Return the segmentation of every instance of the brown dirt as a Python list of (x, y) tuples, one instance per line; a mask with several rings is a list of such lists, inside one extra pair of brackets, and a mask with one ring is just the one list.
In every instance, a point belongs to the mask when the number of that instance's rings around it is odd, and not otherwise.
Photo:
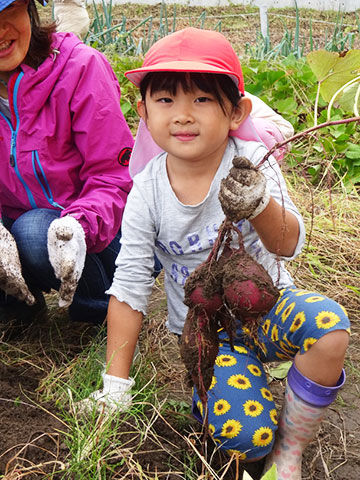
[[(0, 341), (0, 475), (9, 480), (46, 478), (75, 478), (66, 471), (69, 453), (64, 432), (66, 428), (55, 405), (41, 402), (36, 391), (40, 380), (49, 374), (54, 365), (68, 362), (90, 342), (93, 335), (85, 326), (60, 322), (51, 336), (49, 325), (33, 329), (30, 337), (13, 340), (7, 344)], [(305, 451), (303, 480), (353, 480), (359, 476), (360, 466), (360, 393), (360, 326), (360, 305), (358, 297), (345, 289), (344, 284), (359, 286), (357, 277), (353, 276), (338, 278), (336, 271), (328, 277), (315, 270), (315, 275), (310, 273), (311, 262), (304, 260), (297, 271), (296, 280), (299, 287), (312, 285), (345, 305), (349, 311), (353, 332), (346, 363), (347, 381), (337, 400), (328, 411), (317, 438)], [(164, 415), (157, 417), (152, 429), (158, 436), (159, 444), (154, 436), (145, 438), (137, 434), (131, 438), (133, 449), (128, 451), (134, 461), (138, 461), (145, 474), (173, 480), (189, 478), (184, 471), (183, 463), (194, 451), (191, 445), (200, 446), (201, 433), (198, 426), (190, 417), (188, 408), (183, 411), (170, 402)], [(184, 377), (184, 367), (181, 361), (177, 341), (165, 328), (166, 307), (162, 287), (157, 287), (153, 304), (142, 335), (141, 352), (155, 363), (157, 386), (163, 387), (163, 396), (171, 400), (189, 402), (191, 393), (188, 387), (181, 381)], [(247, 41), (254, 45), (260, 26), (257, 11), (239, 6), (208, 8), (204, 27), (212, 28), (221, 17), (222, 29), (241, 54)], [(313, 17), (313, 35), (322, 47), (328, 32), (333, 32), (333, 24), (327, 23), (336, 21), (336, 12), (301, 12), (301, 33), (307, 46), (309, 38), (309, 18)], [(281, 40), (284, 30), (283, 22), (290, 29), (295, 30), (294, 9), (270, 11), (269, 17), (271, 38), (273, 45)], [(358, 271), (359, 242), (355, 235), (349, 234), (350, 247), (342, 243), (331, 245), (337, 257), (329, 256), (329, 262), (336, 262), (338, 257)], [(115, 21), (120, 21), (123, 14), (128, 18), (128, 25), (134, 25), (148, 15), (159, 16), (160, 6), (123, 6), (114, 8)], [(204, 9), (194, 7), (177, 7), (177, 29), (195, 22)], [(214, 453), (210, 438), (206, 455), (213, 469), (219, 473), (226, 460), (218, 453)], [(284, 388), (283, 381), (273, 381), (270, 387), (279, 406)], [(131, 472), (126, 465), (107, 478), (141, 478)], [(343, 17), (349, 31), (356, 31), (355, 14), (348, 14)], [(234, 461), (224, 479), (235, 479)], [(311, 205), (306, 205), (306, 197), (302, 196), (304, 214), (312, 209)], [(194, 468), (201, 477), (201, 465), (199, 460)], [(64, 472), (51, 476), (51, 472), (60, 470), (65, 467)], [(353, 48), (360, 48), (359, 34)], [(261, 466), (253, 465), (251, 469), (259, 472)], [(321, 216), (320, 206), (316, 205), (315, 212)], [(319, 245), (324, 252), (330, 245)], [(126, 432), (120, 433), (126, 444)], [(332, 212), (324, 212), (330, 219)], [(168, 6), (169, 15), (173, 7)]]
[[(260, 32), (260, 22), (259, 9), (254, 7), (238, 5), (234, 5), (208, 8), (188, 6), (175, 6), (167, 4), (166, 8), (169, 30), (172, 30), (174, 21), (176, 30), (189, 26), (200, 27), (210, 29), (219, 28), (219, 21), (221, 31), (226, 35), (241, 57), (245, 52), (246, 45), (256, 45), (257, 36)], [(342, 23), (347, 33), (358, 33), (352, 48), (360, 48), (360, 38), (356, 16), (354, 12), (338, 16), (338, 12), (324, 12), (302, 9), (299, 16), (300, 20), (300, 48), (304, 48), (304, 53), (310, 49), (310, 37), (309, 32), (311, 27), (314, 48), (318, 49), (323, 47), (331, 38), (334, 31), (336, 22)], [(161, 12), (161, 3), (157, 5), (135, 5), (127, 4), (113, 7), (112, 12), (114, 25), (121, 23), (124, 15), (126, 22), (127, 30), (137, 25), (147, 17), (152, 16), (153, 20), (152, 26), (153, 32), (158, 29)], [(284, 37), (285, 31), (294, 38), (296, 22), (296, 11), (294, 7), (285, 9), (268, 9), (268, 19), (271, 45), (276, 47)], [(142, 30), (138, 29), (138, 36), (148, 34), (146, 23)], [(93, 9), (89, 6), (89, 14), (93, 17)], [(164, 16), (164, 10), (161, 15), (165, 24)]]
[[(64, 467), (64, 471), (49, 478), (75, 478), (66, 471), (69, 454), (62, 431), (66, 431), (66, 427), (57, 418), (59, 413), (55, 406), (39, 402), (36, 392), (39, 380), (49, 373), (48, 363), (50, 358), (54, 362), (75, 356), (92, 338), (94, 332), (82, 324), (70, 326), (64, 322), (60, 327), (61, 341), (54, 333), (50, 334), (49, 326), (32, 330), (31, 338), (21, 338), (6, 345), (0, 344), (3, 354), (0, 368), (1, 414), (0, 474), (7, 474), (6, 480), (43, 478), (46, 474)], [(359, 329), (355, 328), (347, 369), (348, 380), (336, 403), (330, 408), (317, 438), (308, 448), (305, 455), (303, 480), (352, 480), (360, 467), (359, 446), (360, 420), (358, 414), (360, 403), (358, 386), (359, 376), (356, 366), (359, 362)], [(173, 480), (189, 478), (201, 478), (202, 464), (198, 459), (192, 469), (198, 473), (192, 477), (185, 477), (184, 464), (193, 452), (192, 444), (201, 452), (201, 427), (191, 418), (188, 407), (180, 410), (170, 402), (152, 424), (152, 434), (145, 437), (135, 428), (130, 428), (133, 420), (129, 420), (126, 425), (119, 428), (117, 433), (132, 460), (139, 462), (145, 474), (158, 474), (158, 478)], [(180, 380), (184, 378), (184, 367), (180, 359), (177, 338), (167, 332), (164, 323), (166, 310), (162, 288), (158, 287), (155, 292), (151, 312), (142, 335), (141, 348), (143, 355), (157, 363), (156, 381), (163, 397), (177, 402), (190, 400), (190, 389)], [(222, 472), (228, 460), (215, 449), (209, 438), (206, 456), (215, 472)], [(123, 478), (141, 479), (126, 463), (121, 468), (117, 467), (110, 478)], [(280, 406), (284, 386), (282, 381), (272, 381), (271, 386), (276, 402)], [(222, 478), (234, 480), (237, 467), (233, 461), (227, 474)], [(254, 464), (250, 468), (255, 480), (261, 469), (261, 465)], [(54, 345), (62, 345), (62, 354), (54, 353)], [(153, 410), (149, 407), (147, 417), (153, 417)], [(45, 341), (52, 336), (52, 346)], [(21, 473), (24, 477), (16, 476), (15, 472)]]

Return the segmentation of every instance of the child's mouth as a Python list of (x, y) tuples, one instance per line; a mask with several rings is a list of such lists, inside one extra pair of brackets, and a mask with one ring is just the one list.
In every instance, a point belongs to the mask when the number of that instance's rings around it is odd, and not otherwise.
[(197, 134), (189, 133), (178, 133), (174, 134), (174, 136), (177, 140), (184, 141), (190, 141), (197, 137), (198, 136)]

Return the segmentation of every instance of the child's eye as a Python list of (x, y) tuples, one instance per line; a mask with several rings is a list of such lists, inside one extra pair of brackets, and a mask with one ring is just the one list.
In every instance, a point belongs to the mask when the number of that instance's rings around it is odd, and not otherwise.
[(162, 103), (171, 103), (172, 101), (172, 99), (168, 97), (162, 97), (158, 99), (157, 98), (157, 102)]
[(206, 97), (202, 96), (203, 97), (198, 97), (195, 101), (198, 103), (203, 103), (208, 102), (212, 100), (210, 97)]

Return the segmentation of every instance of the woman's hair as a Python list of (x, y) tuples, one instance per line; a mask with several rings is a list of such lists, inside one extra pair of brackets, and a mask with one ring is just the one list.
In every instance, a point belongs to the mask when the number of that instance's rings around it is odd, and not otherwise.
[(140, 91), (143, 102), (145, 99), (146, 91), (150, 88), (150, 94), (163, 90), (167, 91), (174, 96), (180, 84), (185, 93), (190, 92), (195, 86), (204, 92), (213, 94), (219, 103), (225, 114), (224, 96), (231, 102), (232, 106), (237, 107), (242, 96), (233, 80), (227, 74), (198, 73), (178, 72), (151, 72), (145, 76), (140, 85)]
[(28, 13), (30, 18), (31, 30), (31, 38), (28, 52), (25, 61), (29, 65), (35, 69), (39, 67), (51, 53), (52, 34), (55, 32), (56, 24), (52, 23), (46, 26), (42, 25), (35, 5), (34, 0), (29, 0)]

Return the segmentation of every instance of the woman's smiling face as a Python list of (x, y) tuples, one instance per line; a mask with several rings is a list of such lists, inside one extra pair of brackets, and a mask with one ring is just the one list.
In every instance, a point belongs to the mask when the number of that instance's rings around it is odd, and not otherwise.
[(28, 11), (28, 1), (24, 0), (17, 0), (0, 12), (0, 72), (11, 72), (17, 68), (24, 60), (28, 52), (31, 36), (31, 26)]

